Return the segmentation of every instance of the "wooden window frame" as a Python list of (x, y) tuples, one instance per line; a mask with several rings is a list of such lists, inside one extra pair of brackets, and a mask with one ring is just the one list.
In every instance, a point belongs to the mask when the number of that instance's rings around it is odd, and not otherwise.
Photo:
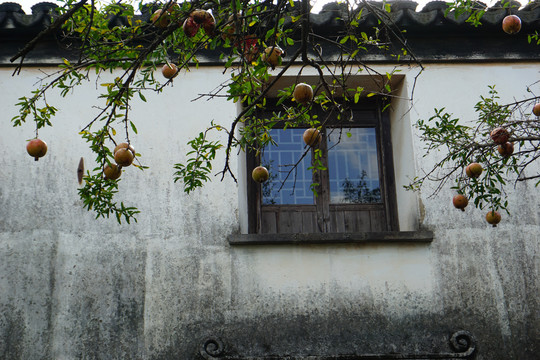
[[(377, 149), (379, 168), (379, 175), (381, 190), (383, 215), (385, 219), (384, 224), (371, 231), (383, 232), (388, 231), (399, 231), (395, 182), (393, 160), (389, 111), (381, 111), (385, 105), (381, 99), (373, 98), (363, 100), (353, 107), (352, 111), (374, 111), (376, 117), (355, 123), (350, 127), (359, 127), (374, 126), (376, 130), (377, 142)], [(317, 190), (321, 201), (315, 201), (317, 224), (325, 226), (325, 229), (318, 226), (315, 232), (326, 233), (343, 233), (350, 232), (344, 227), (336, 224), (330, 225), (328, 218), (340, 210), (351, 212), (356, 212), (362, 210), (371, 210), (377, 207), (370, 204), (331, 204), (328, 190), (321, 188)], [(248, 220), (248, 234), (264, 234), (261, 230), (262, 202), (262, 187), (251, 179), (251, 170), (260, 163), (260, 159), (252, 152), (247, 152), (246, 157), (247, 172)], [(268, 209), (276, 207), (297, 213), (297, 216), (302, 216), (302, 209), (308, 207), (313, 208), (313, 205), (263, 205)], [(320, 172), (321, 178), (316, 181), (322, 184), (328, 184), (328, 171)], [(322, 143), (322, 149), (325, 155), (323, 161), (327, 161), (326, 137)], [(298, 229), (295, 230), (293, 225), (287, 233), (306, 232)], [(278, 231), (274, 234), (284, 233)], [(278, 108), (270, 108), (271, 111)]]

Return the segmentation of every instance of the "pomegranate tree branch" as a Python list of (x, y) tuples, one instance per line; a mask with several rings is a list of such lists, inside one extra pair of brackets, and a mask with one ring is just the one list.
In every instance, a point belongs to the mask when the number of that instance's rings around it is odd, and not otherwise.
[(290, 60), (272, 81), (259, 95), (254, 101), (243, 109), (233, 122), (229, 134), (228, 141), (226, 149), (226, 156), (224, 168), (221, 172), (222, 175), (221, 180), (223, 180), (226, 173), (230, 174), (236, 182), (236, 179), (229, 166), (230, 156), (235, 129), (237, 125), (241, 120), (245, 114), (249, 111), (265, 97), (268, 92), (286, 72), (298, 57), (302, 53), (300, 48), (292, 57)]
[(149, 54), (157, 48), (162, 41), (176, 30), (180, 26), (176, 23), (173, 23), (159, 36), (142, 52), (138, 56), (128, 69), (124, 73), (120, 78), (121, 79), (128, 75), (128, 77), (123, 83), (118, 92), (115, 96), (113, 100), (89, 123), (81, 130), (83, 131), (87, 129), (104, 114), (111, 105), (112, 104), (113, 111), (112, 111), (107, 124), (109, 124), (112, 118), (112, 114), (113, 114), (116, 107), (116, 100), (121, 99), (124, 94), (129, 88), (129, 86), (133, 80), (137, 71)]
[(528, 181), (528, 180), (540, 178), (540, 174), (538, 174), (538, 175), (526, 177), (518, 178), (517, 181)]

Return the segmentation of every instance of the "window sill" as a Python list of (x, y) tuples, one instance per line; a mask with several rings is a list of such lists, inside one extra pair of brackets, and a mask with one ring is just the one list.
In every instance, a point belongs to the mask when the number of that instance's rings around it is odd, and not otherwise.
[(311, 245), (316, 244), (341, 244), (388, 243), (428, 243), (433, 241), (433, 232), (423, 230), (421, 231), (399, 231), (377, 232), (341, 233), (306, 233), (284, 234), (236, 234), (228, 236), (228, 241), (230, 245), (271, 245), (292, 244), (296, 245), (307, 244)]

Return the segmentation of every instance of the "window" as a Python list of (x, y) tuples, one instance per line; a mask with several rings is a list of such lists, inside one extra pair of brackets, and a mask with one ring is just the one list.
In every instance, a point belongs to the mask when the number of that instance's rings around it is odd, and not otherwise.
[(307, 151), (302, 138), (305, 128), (273, 129), (270, 134), (277, 144), (264, 148), (257, 157), (248, 153), (247, 165), (250, 170), (260, 164), (268, 168), (271, 178), (261, 185), (249, 180), (248, 191), (249, 233), (335, 233), (398, 231), (397, 211), (390, 134), (390, 122), (387, 113), (381, 111), (382, 102), (377, 100), (366, 101), (352, 109), (350, 118), (345, 122), (329, 121), (322, 130), (323, 138), (319, 146), (321, 159), (326, 170), (313, 172), (310, 168), (315, 154), (313, 149)]

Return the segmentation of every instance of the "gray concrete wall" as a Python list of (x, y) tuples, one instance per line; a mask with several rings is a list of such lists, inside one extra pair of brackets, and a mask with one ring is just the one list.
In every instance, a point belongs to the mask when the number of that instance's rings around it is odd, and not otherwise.
[[(141, 209), (138, 224), (120, 225), (113, 219), (98, 219), (82, 208), (77, 192), (76, 167), (82, 155), (88, 168), (96, 166), (77, 133), (91, 116), (96, 90), (93, 82), (67, 99), (48, 98), (61, 109), (52, 129), (44, 129), (39, 136), (49, 143), (49, 153), (37, 163), (25, 153), (25, 140), (34, 136), (32, 123), (13, 129), (8, 121), (16, 112), (17, 98), (28, 94), (40, 73), (35, 69), (25, 69), (20, 77), (11, 78), (11, 69), (0, 67), (0, 88), (7, 90), (0, 99), (5, 118), (0, 124), (0, 359), (196, 359), (201, 341), (214, 335), (221, 338), (228, 353), (242, 356), (388, 353), (449, 352), (448, 337), (457, 330), (467, 330), (476, 337), (479, 360), (537, 359), (539, 354), (538, 251), (540, 224), (538, 187), (522, 183), (509, 192), (512, 216), (505, 216), (497, 229), (486, 226), (482, 211), (469, 208), (465, 215), (451, 207), (451, 190), (445, 189), (434, 199), (427, 188), (422, 194), (405, 193), (397, 183), (402, 230), (421, 226), (435, 231), (432, 244), (351, 244), (288, 246), (230, 246), (226, 236), (239, 232), (246, 215), (242, 209), (245, 184), (217, 177), (206, 187), (187, 196), (172, 180), (173, 164), (185, 160), (186, 142), (212, 121), (228, 125), (236, 113), (236, 105), (222, 100), (190, 102), (200, 93), (206, 93), (225, 79), (219, 68), (205, 68), (182, 75), (162, 95), (149, 95), (147, 104), (135, 103), (131, 113), (140, 133), (131, 139), (148, 170), (127, 169), (122, 176), (118, 198)], [(475, 65), (429, 66), (416, 84), (414, 108), (405, 98), (412, 92), (414, 69), (407, 72), (401, 88), (402, 100), (396, 100), (392, 117), (396, 175), (401, 182), (435, 162), (436, 155), (422, 159), (422, 147), (410, 123), (430, 116), (434, 107), (446, 106), (458, 116), (471, 117), (472, 106), (491, 83), (497, 82), (504, 98), (525, 96), (524, 85), (538, 76), (534, 65)], [(217, 159), (216, 171), (224, 161)]]

